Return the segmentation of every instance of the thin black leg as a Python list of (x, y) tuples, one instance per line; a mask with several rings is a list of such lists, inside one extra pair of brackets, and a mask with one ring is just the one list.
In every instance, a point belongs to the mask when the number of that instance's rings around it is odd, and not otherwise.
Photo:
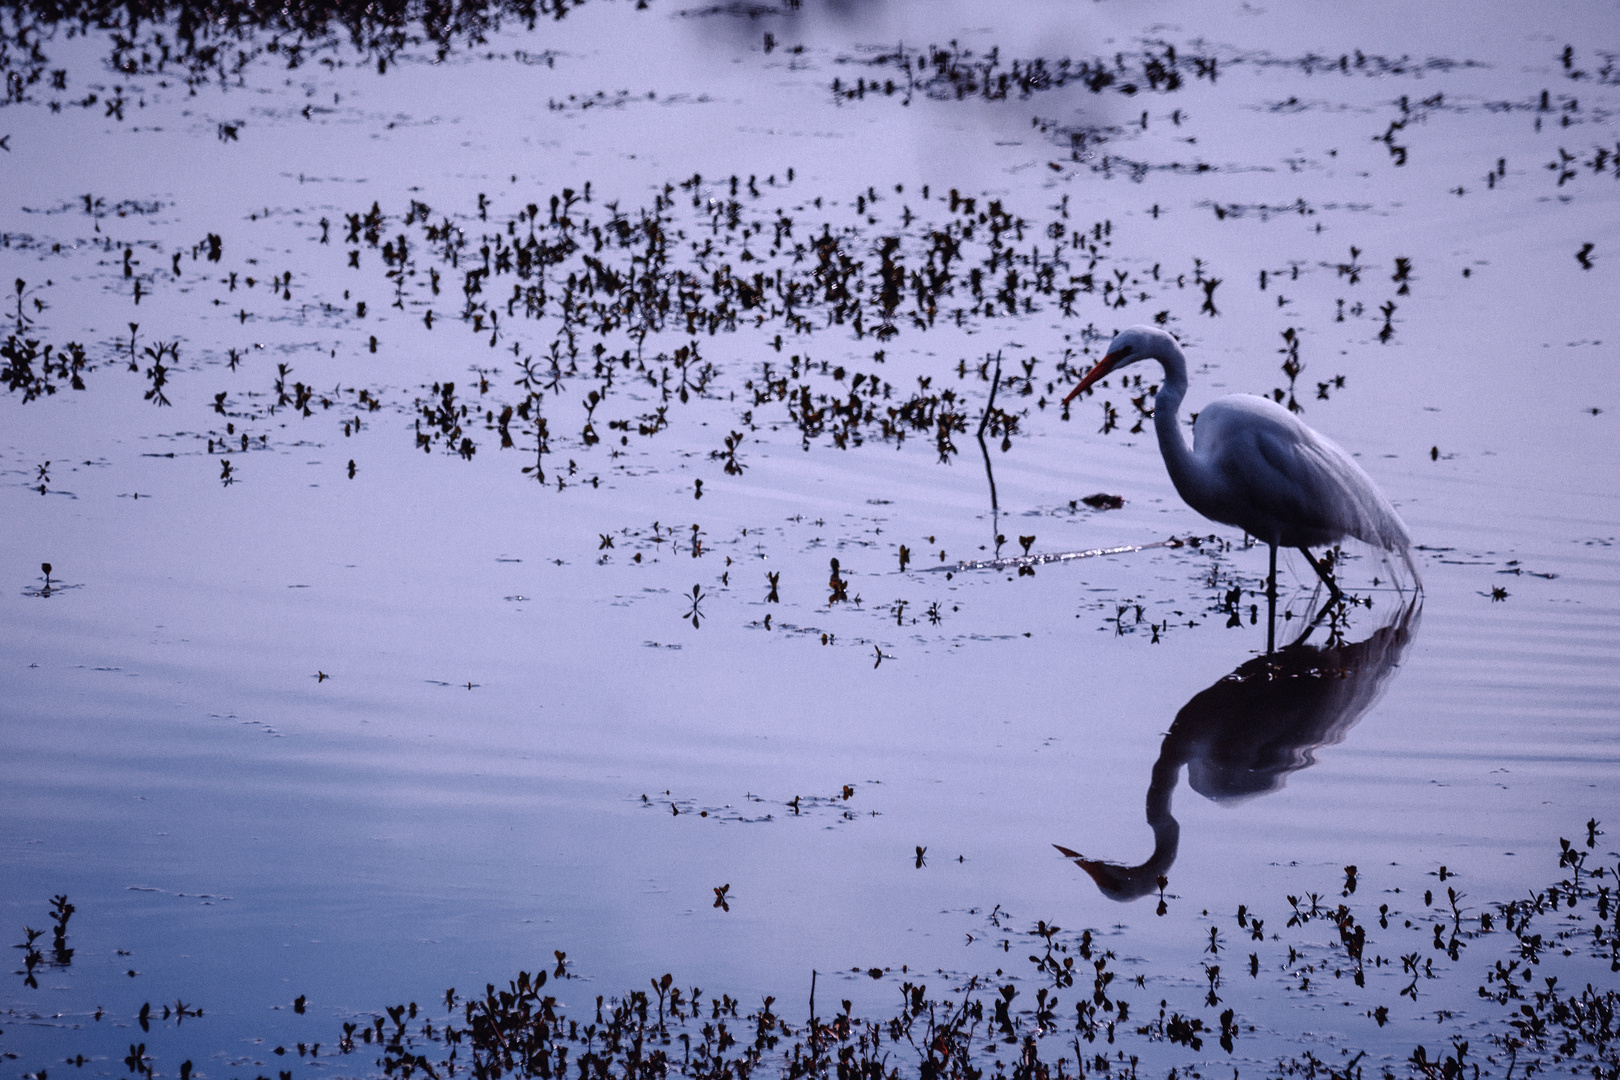
[(1320, 561), (1313, 556), (1307, 548), (1301, 547), (1300, 549), (1321, 580), (1330, 590), (1329, 604), (1336, 602), (1341, 599), (1343, 595), (1333, 578)]
[(1275, 626), (1277, 593), (1276, 578), (1277, 545), (1273, 542), (1269, 547), (1269, 571), (1267, 587), (1268, 615), (1267, 650), (1268, 654), (1275, 651)]

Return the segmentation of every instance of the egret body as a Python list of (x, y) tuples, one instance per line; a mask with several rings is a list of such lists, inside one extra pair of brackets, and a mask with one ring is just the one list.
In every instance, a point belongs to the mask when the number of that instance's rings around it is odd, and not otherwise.
[(1164, 370), (1164, 381), (1155, 398), (1154, 423), (1163, 459), (1176, 490), (1189, 506), (1211, 520), (1241, 529), (1269, 545), (1271, 565), (1268, 594), (1274, 602), (1277, 547), (1299, 548), (1336, 599), (1342, 594), (1333, 578), (1310, 550), (1352, 537), (1401, 560), (1419, 586), (1421, 581), (1411, 557), (1409, 531), (1387, 499), (1349, 454), (1274, 401), (1253, 395), (1229, 395), (1212, 402), (1195, 416), (1193, 445), (1189, 447), (1180, 430), (1178, 412), (1188, 386), (1185, 357), (1173, 336), (1156, 327), (1134, 326), (1116, 335), (1104, 356), (1065, 398), (1065, 404), (1111, 372), (1148, 358), (1159, 360)]

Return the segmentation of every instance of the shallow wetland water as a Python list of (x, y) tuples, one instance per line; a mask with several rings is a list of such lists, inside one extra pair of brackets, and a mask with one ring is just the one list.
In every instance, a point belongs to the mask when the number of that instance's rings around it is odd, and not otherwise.
[[(269, 28), (197, 42), (228, 46), (209, 66), (163, 21), (71, 34), (14, 4), (4, 10), (9, 101), (0, 109), (0, 917), (20, 960), (0, 992), (3, 1075), (285, 1080), (431, 1069), (442, 1080), (445, 1021), (522, 970), (578, 1022), (636, 1029), (669, 1057), (612, 1072), (745, 1075), (746, 1067), (695, 1064), (670, 986), (717, 1023), (726, 999), (760, 1061), (788, 1075), (837, 1070), (852, 1034), (828, 1018), (910, 1019), (844, 1075), (1548, 1072), (1614, 1077), (1615, 831), (1620, 826), (1620, 14), (1603, 2), (1486, 13), (1473, 6), (1124, 3), (643, 6), (603, 1), (395, 42)], [(1300, 642), (1266, 658), (1263, 548), (1188, 509), (1172, 488), (1147, 415), (1158, 370), (1061, 404), (1114, 331), (1139, 322), (1166, 326), (1192, 368), (1187, 414), (1223, 393), (1273, 395), (1357, 455), (1420, 544), (1422, 595), (1365, 552), (1346, 549), (1341, 579), (1356, 599)], [(1572, 1050), (1516, 1009), (1556, 992), (1593, 991)], [(927, 1001), (980, 1000), (967, 1050), (924, 1031)], [(1284, 574), (1278, 642), (1299, 638), (1315, 578), (1297, 555)]]

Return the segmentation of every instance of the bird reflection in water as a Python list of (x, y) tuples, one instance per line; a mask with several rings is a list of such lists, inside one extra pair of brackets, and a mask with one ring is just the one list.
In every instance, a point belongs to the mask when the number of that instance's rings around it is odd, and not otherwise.
[(1177, 714), (1153, 767), (1145, 810), (1156, 841), (1152, 855), (1140, 865), (1129, 866), (1087, 858), (1059, 845), (1057, 849), (1088, 873), (1105, 895), (1124, 902), (1152, 893), (1177, 857), (1180, 827), (1171, 812), (1172, 796), (1184, 764), (1192, 790), (1216, 802), (1229, 805), (1282, 789), (1289, 774), (1314, 764), (1316, 749), (1339, 743), (1376, 700), (1416, 632), (1421, 602), (1414, 597), (1365, 640), (1347, 644), (1335, 633), (1322, 645), (1308, 644), (1309, 631), (1293, 644), (1249, 661), (1193, 697)]

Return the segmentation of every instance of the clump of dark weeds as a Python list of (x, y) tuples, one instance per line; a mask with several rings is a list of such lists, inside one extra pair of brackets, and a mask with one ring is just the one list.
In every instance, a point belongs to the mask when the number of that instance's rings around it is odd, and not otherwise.
[[(1203, 947), (1190, 968), (1128, 973), (1117, 969), (1118, 930), (1068, 929), (1042, 919), (1026, 930), (998, 904), (966, 938), (995, 955), (996, 975), (936, 973), (945, 986), (932, 992), (920, 975), (872, 965), (855, 966), (851, 976), (897, 980), (898, 1008), (875, 1019), (856, 1017), (850, 1000), (828, 1014), (818, 1013), (813, 990), (804, 1021), (792, 1020), (770, 995), (745, 1014), (738, 999), (681, 985), (668, 973), (635, 990), (569, 1011), (547, 985), (575, 977), (562, 950), (552, 971), (526, 972), (463, 1001), (450, 989), (441, 1015), (429, 1016), (412, 1001), (342, 1025), (338, 1055), (372, 1052), (381, 1075), (395, 1080), (468, 1074), (477, 1080), (588, 1078), (746, 1080), (768, 1075), (786, 1080), (1140, 1080), (1147, 1075), (1179, 1076), (1214, 1066), (1205, 1052), (1256, 1060), (1255, 1021), (1243, 1014), (1242, 987), (1251, 984), (1320, 1006), (1323, 993), (1364, 1009), (1367, 1024), (1418, 1023), (1404, 1066), (1417, 1080), (1472, 1080), (1472, 1076), (1564, 1076), (1610, 1080), (1620, 1074), (1620, 993), (1612, 985), (1620, 966), (1620, 863), (1595, 862), (1602, 829), (1591, 819), (1584, 840), (1559, 840), (1557, 881), (1505, 902), (1470, 903), (1457, 870), (1440, 865), (1413, 889), (1380, 889), (1352, 864), (1324, 890), (1291, 895), (1271, 912), (1243, 903), (1232, 916), (1201, 913)], [(1394, 1015), (1402, 999), (1439, 1001), (1434, 980), (1457, 979), (1475, 953), (1482, 976), (1466, 1019), (1439, 1008), (1438, 1049), (1431, 1051), (1434, 1017)], [(1347, 1046), (1335, 1065), (1307, 1050), (1261, 1067), (1267, 1079), (1369, 1080), (1364, 1053)], [(65, 929), (75, 907), (60, 895), (52, 900), (58, 966), (71, 962)], [(155, 1021), (202, 1016), (202, 1010), (178, 1001), (159, 1010), (147, 1004), (136, 1019), (147, 1032)], [(44, 931), (26, 930), (24, 984), (35, 990)], [(132, 1043), (125, 1063), (134, 1074), (155, 1075), (158, 1053)], [(1015, 941), (1031, 966), (1018, 974), (1005, 969)], [(1179, 898), (1162, 875), (1157, 886), (1160, 911)], [(1384, 1064), (1370, 1080), (1396, 1080), (1396, 1069)], [(1150, 993), (1145, 1007), (1126, 998), (1133, 988)], [(300, 1042), (299, 1055), (319, 1056), (320, 1045)], [(1403, 954), (1415, 926), (1424, 943)]]
[(293, 70), (318, 60), (342, 65), (344, 52), (351, 50), (357, 63), (375, 66), (380, 75), (405, 54), (424, 49), (441, 60), (458, 48), (480, 45), (506, 25), (520, 25), (532, 31), (544, 20), (561, 20), (587, 0), (453, 0), (443, 3), (377, 4), (354, 0), (143, 0), (70, 0), (66, 4), (25, 1), (0, 9), (0, 65), (6, 102), (31, 101), (42, 90), (53, 95), (53, 106), (76, 105), (87, 109), (104, 103), (107, 117), (123, 120), (125, 98), (116, 87), (114, 97), (101, 102), (93, 92), (80, 102), (59, 97), (69, 90), (68, 70), (54, 67), (46, 48), (61, 29), (71, 36), (105, 35), (107, 67), (126, 79), (144, 76), (174, 78), (191, 88), (232, 84), (253, 64), (268, 55)]
[[(998, 199), (870, 187), (853, 195), (854, 222), (829, 221), (834, 201), (793, 195), (790, 168), (784, 174), (706, 182), (699, 174), (656, 192), (651, 205), (632, 210), (593, 199), (591, 184), (565, 189), (499, 218), (482, 195), (475, 214), (447, 215), (416, 200), (396, 219), (376, 205), (347, 215), (348, 265), (359, 269), (366, 248), (379, 252), (398, 309), (416, 312), (429, 330), (451, 318), (515, 358), (520, 396), (484, 399), (492, 384), (480, 376), (477, 404), (459, 396), (456, 382), (438, 382), (415, 402), (417, 446), (474, 457), (479, 429), (494, 433), (503, 449), (525, 444), (535, 462), (525, 470), (545, 482), (544, 458), (559, 435), (554, 399), (573, 391), (585, 412), (574, 437), (583, 451), (602, 444), (616, 458), (635, 435), (649, 439), (668, 428), (674, 407), (719, 396), (720, 365), (705, 357), (703, 339), (747, 330), (763, 337), (772, 353), (726, 400), (742, 400), (735, 427), (711, 455), (733, 476), (748, 467), (740, 452), (761, 423), (795, 425), (805, 447), (824, 439), (839, 448), (928, 436), (943, 461), (952, 457), (970, 416), (964, 391), (923, 375), (909, 392), (883, 376), (890, 342), (901, 335), (1025, 318), (1047, 309), (1077, 320), (1082, 297), (1100, 301), (1111, 311), (1145, 299), (1144, 283), (1125, 271), (1097, 273), (1111, 246), (1112, 222), (1072, 228), (1064, 202), (1044, 225), (1019, 216)], [(1047, 379), (1037, 379), (1034, 357), (1001, 384), (1044, 409), (1072, 376), (1070, 349)], [(875, 342), (868, 371), (813, 358), (808, 346), (826, 332)], [(984, 412), (1006, 451), (1027, 409)], [(990, 381), (989, 359), (956, 364), (957, 378)], [(533, 331), (513, 329), (517, 319), (540, 325), (544, 345), (525, 351)], [(628, 391), (652, 404), (627, 414), (619, 405)], [(1089, 324), (1080, 334), (1086, 342), (1102, 333)], [(459, 299), (444, 286), (460, 278)]]
[[(1587, 866), (1602, 830), (1592, 820), (1584, 846), (1561, 839), (1558, 865), (1568, 876), (1521, 899), (1477, 907), (1467, 904), (1447, 866), (1433, 872), (1445, 895), (1426, 889), (1421, 909), (1405, 913), (1356, 899), (1366, 875), (1349, 865), (1334, 892), (1287, 896), (1279, 935), (1247, 903), (1237, 909), (1235, 936), (1254, 953), (1224, 973), (1220, 954), (1237, 948), (1222, 921), (1210, 917), (1198, 980), (1117, 978), (1114, 950), (1093, 930), (1069, 931), (1043, 920), (1020, 932), (1000, 907), (987, 915), (984, 933), (967, 937), (1009, 954), (1014, 939), (1031, 948), (1027, 975), (949, 977), (942, 995), (920, 981), (901, 981), (898, 1011), (879, 1019), (858, 1018), (849, 1000), (830, 1016), (817, 1015), (813, 993), (804, 1022), (787, 1019), (772, 996), (744, 1015), (737, 1000), (682, 987), (668, 974), (620, 997), (596, 997), (595, 1009), (573, 1017), (546, 989), (547, 972), (527, 973), (461, 1003), (447, 991), (448, 1016), (411, 1025), (416, 1009), (394, 1006), (365, 1026), (344, 1023), (342, 1054), (375, 1044), (387, 1077), (446, 1076), (464, 1068), (479, 1080), (562, 1077), (573, 1066), (585, 1077), (748, 1079), (756, 1075), (851, 1080), (1081, 1080), (1087, 1076), (1124, 1080), (1164, 1066), (1172, 1077), (1200, 1066), (1207, 1041), (1231, 1056), (1256, 1030), (1222, 995), (1233, 996), (1235, 975), (1275, 969), (1286, 991), (1304, 997), (1326, 979), (1336, 992), (1371, 997), (1405, 982), (1396, 999), (1430, 994), (1422, 984), (1457, 968), (1468, 948), (1493, 944), (1502, 957), (1486, 970), (1476, 998), (1501, 1011), (1442, 1034), (1438, 1056), (1417, 1042), (1404, 1063), (1419, 1080), (1453, 1080), (1494, 1072), (1612, 1078), (1620, 1067), (1620, 992), (1593, 986), (1564, 990), (1556, 977), (1536, 980), (1531, 973), (1551, 955), (1580, 956), (1620, 973), (1620, 899), (1615, 892), (1617, 867)], [(1363, 1051), (1334, 1066), (1308, 1051), (1276, 1060), (1265, 1076), (1364, 1080)], [(1378, 936), (1401, 919), (1434, 920), (1434, 957), (1413, 953), (1393, 961), (1378, 953)], [(1123, 990), (1163, 981), (1166, 998), (1135, 1016)], [(1380, 1028), (1392, 1021), (1388, 1003), (1370, 1004), (1365, 1016)], [(1172, 983), (1193, 985), (1197, 1001), (1172, 1006)], [(856, 967), (854, 973), (882, 979), (888, 969)], [(1386, 1065), (1372, 1076), (1392, 1080), (1397, 1074)], [(1174, 897), (1160, 880), (1160, 905)]]

